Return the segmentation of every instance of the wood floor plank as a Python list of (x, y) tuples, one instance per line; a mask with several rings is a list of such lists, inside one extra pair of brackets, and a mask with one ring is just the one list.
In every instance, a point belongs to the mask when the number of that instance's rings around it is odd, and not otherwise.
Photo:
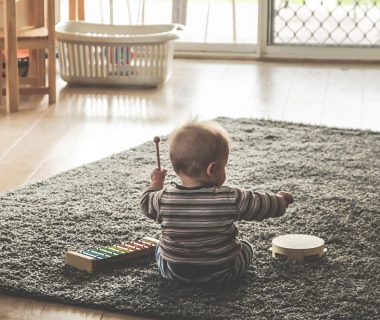
[[(173, 77), (163, 87), (156, 89), (81, 87), (67, 86), (65, 82), (57, 78), (58, 99), (56, 105), (48, 106), (46, 97), (34, 96), (22, 97), (20, 101), (20, 112), (9, 115), (0, 112), (0, 192), (22, 186), (25, 182), (30, 183), (101, 158), (137, 145), (158, 135), (168, 134), (175, 126), (198, 114), (202, 120), (219, 116), (242, 117), (253, 117), (346, 127), (353, 126), (380, 131), (379, 111), (380, 101), (379, 89), (380, 65), (363, 66), (359, 64), (343, 65), (339, 64), (255, 62), (249, 61), (224, 61), (184, 60), (176, 59), (174, 63)], [(141, 318), (131, 316), (57, 304), (51, 304), (35, 300), (0, 295), (0, 320), (80, 320), (136, 320)], [(156, 160), (152, 149), (152, 164)]]
[(29, 131), (27, 135), (23, 136), (17, 144), (2, 157), (0, 164), (0, 175), (2, 178), (0, 181), (0, 191), (8, 190), (14, 188), (14, 187), (23, 185), (30, 175), (35, 170), (51, 151), (68, 128), (70, 126), (70, 122), (55, 118), (49, 117), (49, 113), (47, 113), (38, 121), (38, 125), (33, 126)]
[(79, 307), (63, 305), (64, 304), (47, 303), (44, 308), (38, 320), (101, 320), (102, 318), (103, 312), (98, 310), (93, 310)]
[(136, 316), (129, 315), (125, 315), (116, 313), (105, 312), (102, 317), (101, 320), (153, 320), (157, 318), (148, 318)]
[(9, 152), (13, 146), (15, 146), (24, 136), (28, 134), (31, 129), (38, 124), (38, 122), (43, 115), (43, 113), (29, 111), (24, 113), (17, 113), (11, 116), (6, 116), (0, 117), (0, 126), (2, 134), (0, 141), (0, 159), (5, 156), (5, 154)]
[(39, 320), (44, 308), (45, 302), (36, 301), (32, 299), (11, 297), (13, 296), (0, 295), (0, 320)]

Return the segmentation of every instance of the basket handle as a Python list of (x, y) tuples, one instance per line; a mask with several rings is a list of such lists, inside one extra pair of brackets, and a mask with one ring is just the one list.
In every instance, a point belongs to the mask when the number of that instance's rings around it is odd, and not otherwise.
[[(70, 22), (61, 22), (56, 25), (56, 36), (58, 41), (64, 40), (78, 42), (89, 42), (93, 43), (97, 41), (101, 43), (123, 44), (128, 43), (128, 44), (145, 43), (155, 43), (179, 39), (185, 27), (180, 24), (170, 24), (171, 27), (169, 31), (162, 31), (150, 34), (135, 34), (117, 35), (112, 33), (112, 30), (119, 30), (122, 26), (112, 26), (108, 25), (68, 21)], [(111, 31), (107, 33), (108, 30), (103, 30), (111, 27)], [(99, 29), (99, 34), (95, 31)]]
[(174, 36), (174, 40), (177, 39), (179, 39), (181, 37), (181, 33), (184, 32), (185, 28), (185, 26), (183, 24), (175, 23), (171, 25), (175, 26), (174, 27), (172, 31), (169, 33), (172, 34)]
[(182, 24), (175, 23), (174, 25), (175, 27), (174, 31), (183, 31), (185, 30), (185, 26)]

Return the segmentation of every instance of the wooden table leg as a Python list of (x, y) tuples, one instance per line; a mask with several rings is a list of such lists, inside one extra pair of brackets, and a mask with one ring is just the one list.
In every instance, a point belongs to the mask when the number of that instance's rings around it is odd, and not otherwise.
[(3, 6), (4, 4), (4, 19), (5, 41), (6, 70), (6, 109), (8, 113), (14, 112), (18, 112), (19, 102), (19, 94), (18, 71), (17, 46), (16, 23), (16, 19), (15, 0), (5, 0)]

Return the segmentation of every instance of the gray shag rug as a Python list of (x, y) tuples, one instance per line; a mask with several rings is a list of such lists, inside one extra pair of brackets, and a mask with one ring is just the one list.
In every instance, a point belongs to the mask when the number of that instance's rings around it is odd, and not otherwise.
[[(90, 275), (65, 266), (64, 253), (69, 249), (81, 249), (117, 243), (146, 236), (159, 236), (159, 226), (144, 217), (139, 208), (139, 202), (142, 191), (148, 184), (151, 171), (155, 164), (155, 149), (153, 141), (140, 146), (11, 192), (0, 194), (0, 292), (13, 295), (25, 296), (166, 319), (380, 319), (379, 217), (380, 207), (380, 133), (366, 131), (337, 129), (260, 120), (217, 118), (232, 136), (233, 145), (228, 167), (228, 179), (226, 184), (264, 191), (288, 190), (294, 194), (296, 202), (283, 217), (259, 222), (239, 222), (240, 237), (251, 241), (257, 249), (255, 260), (246, 277), (235, 283), (213, 286), (187, 286), (162, 279), (151, 257)], [(290, 233), (302, 233), (316, 235), (325, 240), (328, 253), (324, 258), (310, 262), (291, 264), (272, 259), (268, 250), (274, 237)], [(165, 138), (161, 144), (163, 166), (170, 169)], [(178, 181), (170, 170), (166, 182)]]

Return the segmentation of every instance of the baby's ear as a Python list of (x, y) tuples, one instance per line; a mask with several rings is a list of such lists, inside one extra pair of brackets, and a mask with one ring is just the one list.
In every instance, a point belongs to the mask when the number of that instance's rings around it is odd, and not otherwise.
[(216, 162), (212, 162), (208, 165), (207, 170), (207, 175), (211, 177), (212, 176), (216, 173), (215, 172)]

